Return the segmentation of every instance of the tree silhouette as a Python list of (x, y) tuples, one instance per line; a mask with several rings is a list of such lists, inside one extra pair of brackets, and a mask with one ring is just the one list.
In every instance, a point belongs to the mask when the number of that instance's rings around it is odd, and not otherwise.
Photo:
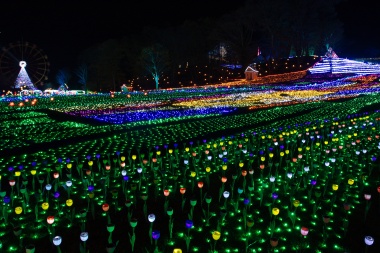
[(217, 19), (211, 17), (194, 21), (187, 20), (182, 25), (158, 27), (145, 27), (141, 33), (129, 35), (121, 39), (110, 39), (94, 46), (83, 53), (82, 60), (88, 65), (88, 74), (87, 87), (114, 89), (129, 80), (144, 76), (146, 72), (153, 77), (157, 90), (159, 86), (159, 81), (163, 74), (169, 74), (170, 85), (175, 85), (181, 83), (181, 79), (188, 70), (178, 72), (178, 69), (188, 65), (194, 69), (201, 68), (216, 69), (220, 68), (220, 61), (211, 61), (208, 57), (210, 52), (222, 44), (227, 53), (223, 55), (223, 62), (231, 64), (241, 64), (244, 68), (255, 59), (258, 46), (267, 58), (283, 58), (295, 55), (299, 56), (316, 54), (323, 55), (326, 50), (326, 44), (331, 45), (335, 51), (343, 33), (342, 26), (338, 19), (335, 7), (341, 0), (291, 0), (287, 1), (279, 0), (247, 0), (244, 7), (234, 12)]
[(336, 11), (335, 6), (343, 0), (336, 0), (332, 1), (325, 0), (321, 1), (316, 1), (322, 6), (317, 9), (319, 18), (318, 24), (315, 28), (317, 35), (316, 40), (316, 53), (320, 55), (324, 55), (328, 47), (328, 46), (332, 46), (336, 50), (340, 44), (342, 40), (343, 36), (343, 23), (339, 19)]
[(71, 72), (70, 74), (69, 70), (65, 69), (61, 69), (57, 72), (56, 76), (56, 80), (59, 85), (60, 86), (64, 85), (63, 86), (67, 85), (67, 84), (69, 81), (71, 77)]
[(321, 48), (325, 48), (326, 41), (334, 45), (341, 39), (342, 28), (336, 12), (335, 7), (341, 0), (322, 0), (318, 1), (310, 0), (291, 0), (287, 1), (277, 0), (258, 0), (256, 1), (247, 1), (246, 10), (254, 19), (255, 23), (262, 33), (259, 35), (265, 43), (261, 48), (266, 48), (268, 52), (266, 54), (271, 57), (277, 58), (282, 57), (287, 57), (290, 55), (295, 55), (299, 56), (312, 54), (314, 52), (320, 53)]
[(287, 1), (275, 0), (260, 0), (256, 1), (247, 1), (245, 10), (254, 20), (253, 25), (255, 25), (261, 39), (260, 47), (265, 55), (276, 58), (285, 55), (290, 51), (289, 38), (289, 21)]
[(257, 29), (255, 25), (252, 13), (248, 13), (245, 9), (241, 9), (231, 14), (224, 16), (220, 21), (214, 35), (217, 40), (218, 41), (226, 45), (227, 53), (226, 58), (229, 63), (240, 64), (246, 67), (251, 62), (255, 55), (258, 42), (257, 41)]
[(87, 64), (83, 63), (77, 67), (77, 68), (74, 73), (78, 78), (78, 82), (83, 86), (82, 90), (83, 88), (87, 93), (87, 88), (88, 72), (88, 68)]
[(185, 21), (182, 25), (160, 29), (152, 27), (147, 27), (143, 32), (143, 36), (142, 45), (146, 45), (143, 47), (149, 47), (150, 45), (159, 44), (164, 48), (168, 49), (167, 51), (170, 64), (165, 71), (169, 78), (172, 85), (180, 85), (181, 82), (179, 74), (178, 76), (179, 69), (183, 70), (187, 66), (194, 68), (197, 66), (201, 67), (209, 64), (208, 53), (218, 42), (211, 38), (210, 35), (215, 27), (215, 22), (211, 19), (205, 18), (207, 19), (199, 19), (195, 21)]
[(116, 83), (123, 83), (124, 79), (123, 72), (120, 65), (123, 58), (125, 54), (125, 47), (128, 45), (122, 44), (120, 40), (112, 39), (99, 44), (92, 47), (83, 52), (81, 56), (81, 61), (86, 63), (88, 67), (88, 79), (86, 85), (87, 89), (111, 89), (116, 90)]
[(153, 46), (147, 47), (142, 50), (141, 56), (140, 60), (142, 65), (149, 74), (153, 77), (155, 84), (156, 89), (159, 89), (159, 80), (163, 73), (168, 67), (170, 64), (168, 51), (159, 44), (154, 44)]

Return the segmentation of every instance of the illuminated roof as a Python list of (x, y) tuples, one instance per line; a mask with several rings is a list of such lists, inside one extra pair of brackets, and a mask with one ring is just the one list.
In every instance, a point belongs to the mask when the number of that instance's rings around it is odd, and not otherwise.
[(246, 72), (260, 72), (256, 70), (249, 66), (248, 66), (245, 71)]

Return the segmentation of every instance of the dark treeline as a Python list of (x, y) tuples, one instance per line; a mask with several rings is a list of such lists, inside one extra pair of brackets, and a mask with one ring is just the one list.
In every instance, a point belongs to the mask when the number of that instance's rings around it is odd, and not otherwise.
[(120, 39), (110, 39), (85, 50), (78, 58), (77, 65), (81, 67), (86, 66), (86, 80), (81, 76), (75, 75), (79, 72), (73, 68), (70, 80), (70, 88), (85, 88), (89, 90), (99, 90), (103, 89), (118, 90), (121, 84), (137, 84), (140, 77), (140, 83), (148, 81), (150, 89), (159, 88), (164, 79), (175, 87), (182, 80), (177, 80), (179, 71), (188, 68), (219, 68), (222, 63), (237, 64), (243, 66), (240, 70), (242, 75), (245, 67), (252, 63), (258, 55), (258, 50), (262, 53), (261, 58), (265, 60), (293, 56), (323, 55), (326, 51), (326, 46), (337, 47), (342, 37), (343, 29), (336, 10), (337, 5), (344, 0), (287, 0), (246, 0), (245, 5), (241, 8), (219, 18), (204, 18), (196, 20), (189, 20), (178, 26), (172, 27), (158, 28), (153, 25), (144, 28), (141, 33), (128, 35)]

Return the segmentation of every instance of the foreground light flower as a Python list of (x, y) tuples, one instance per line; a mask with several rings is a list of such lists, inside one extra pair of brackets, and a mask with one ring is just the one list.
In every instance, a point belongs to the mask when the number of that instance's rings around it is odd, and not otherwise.
[(303, 236), (307, 236), (309, 232), (309, 229), (306, 227), (302, 227), (300, 231)]
[(81, 241), (86, 242), (87, 241), (89, 236), (88, 237), (88, 232), (81, 232), (80, 237)]
[(55, 246), (59, 246), (62, 242), (62, 237), (60, 236), (55, 236), (53, 239), (53, 243)]
[(17, 214), (21, 214), (23, 210), (22, 207), (16, 207), (15, 210), (16, 215)]
[(216, 241), (220, 239), (221, 233), (218, 231), (213, 231), (212, 236), (212, 238)]
[(51, 225), (52, 224), (53, 224), (55, 220), (54, 216), (48, 216), (47, 219), (47, 223)]
[(374, 242), (374, 238), (370, 236), (365, 236), (364, 240), (366, 245), (371, 246)]
[(276, 247), (278, 244), (278, 239), (276, 238), (272, 238), (274, 237), (270, 238), (270, 243), (272, 247)]
[(66, 205), (69, 207), (73, 205), (73, 200), (71, 199), (67, 199), (66, 201)]
[(155, 221), (156, 216), (153, 214), (149, 214), (148, 217), (149, 222), (151, 222), (151, 223)]
[(41, 206), (43, 210), (47, 210), (49, 207), (49, 203), (47, 202), (43, 202), (41, 205)]

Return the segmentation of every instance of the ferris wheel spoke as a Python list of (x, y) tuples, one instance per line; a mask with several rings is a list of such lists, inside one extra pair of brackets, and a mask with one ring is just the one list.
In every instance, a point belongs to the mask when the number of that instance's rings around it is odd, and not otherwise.
[(23, 55), (25, 61), (25, 58), (31, 53), (28, 51), (28, 47), (25, 47), (23, 50)]
[(44, 75), (45, 71), (43, 70), (34, 70), (33, 73), (35, 75)]
[(3, 72), (3, 74), (7, 75), (11, 75), (15, 73), (11, 70), (10, 70), (8, 71)]
[(38, 58), (33, 58), (30, 62), (30, 63), (34, 63), (35, 62), (39, 64), (46, 64), (44, 63), (45, 59), (45, 58), (41, 56)]
[(41, 56), (41, 55), (40, 51), (35, 51), (37, 52), (33, 52), (32, 58), (36, 59), (36, 58)]
[(46, 69), (47, 69), (45, 65), (39, 65), (41, 64), (33, 66), (35, 70), (36, 69), (38, 70), (42, 70), (46, 71)]
[(37, 56), (39, 57), (32, 58), (29, 60), (29, 64), (38, 64), (45, 65), (46, 63), (46, 59), (43, 55), (41, 56)]
[(37, 77), (31, 77), (31, 80), (33, 84), (35, 84), (39, 82), (39, 78)]
[(44, 72), (36, 72), (36, 74), (35, 75), (40, 77), (44, 75)]

